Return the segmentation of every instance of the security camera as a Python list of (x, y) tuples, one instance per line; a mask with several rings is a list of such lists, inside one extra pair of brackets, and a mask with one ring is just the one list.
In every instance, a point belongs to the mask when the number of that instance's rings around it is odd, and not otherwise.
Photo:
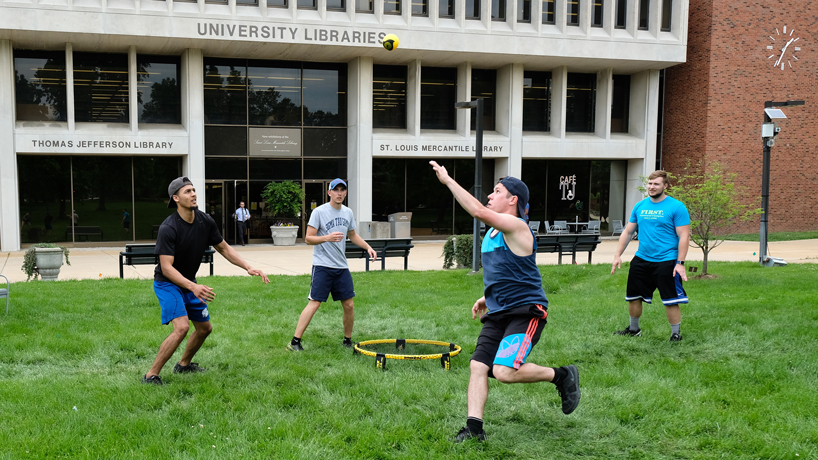
[(781, 131), (781, 127), (777, 126), (776, 125), (774, 129), (775, 133), (780, 133)]

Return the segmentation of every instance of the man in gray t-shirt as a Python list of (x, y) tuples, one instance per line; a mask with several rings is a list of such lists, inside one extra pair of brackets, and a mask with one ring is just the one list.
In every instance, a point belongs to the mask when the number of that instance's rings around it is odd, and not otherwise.
[(331, 292), (333, 301), (341, 301), (343, 309), (344, 346), (352, 347), (351, 337), (354, 320), (353, 299), (354, 289), (345, 254), (346, 239), (367, 251), (371, 259), (375, 261), (376, 253), (355, 231), (356, 226), (352, 211), (343, 204), (347, 194), (347, 184), (341, 179), (335, 179), (330, 183), (328, 193), (331, 201), (320, 206), (313, 211), (306, 230), (305, 242), (310, 245), (314, 245), (312, 277), (308, 303), (299, 318), (293, 338), (286, 348), (291, 351), (303, 351), (301, 339), (312, 318), (322, 303), (326, 302)]

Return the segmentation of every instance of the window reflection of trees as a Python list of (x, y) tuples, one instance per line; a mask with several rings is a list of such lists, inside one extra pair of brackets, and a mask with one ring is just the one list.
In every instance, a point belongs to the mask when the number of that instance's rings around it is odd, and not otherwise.
[[(17, 119), (23, 121), (66, 121), (67, 117), (66, 78), (64, 52), (15, 51), (15, 81), (16, 111)], [(54, 57), (45, 57), (50, 55)]]
[(174, 56), (168, 57), (161, 56), (155, 57), (139, 56), (137, 60), (137, 103), (139, 107), (139, 123), (156, 123), (177, 124), (181, 123), (181, 96), (179, 67), (179, 58)]
[(75, 118), (76, 122), (95, 122), (129, 123), (129, 90), (127, 54), (74, 53), (74, 76)]

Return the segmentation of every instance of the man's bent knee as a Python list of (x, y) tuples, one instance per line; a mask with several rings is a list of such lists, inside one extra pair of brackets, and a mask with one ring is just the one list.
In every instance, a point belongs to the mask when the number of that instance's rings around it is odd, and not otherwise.
[(516, 380), (516, 376), (517, 370), (503, 365), (493, 365), (492, 371), (496, 379), (497, 380), (502, 383), (514, 383)]
[(199, 333), (205, 335), (209, 335), (213, 330), (212, 324), (208, 321), (206, 322), (194, 322), (195, 330)]

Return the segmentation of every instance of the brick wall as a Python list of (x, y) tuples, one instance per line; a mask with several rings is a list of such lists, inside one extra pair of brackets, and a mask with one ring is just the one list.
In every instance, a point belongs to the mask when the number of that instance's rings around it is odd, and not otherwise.
[[(778, 122), (782, 129), (771, 152), (770, 200), (769, 231), (818, 231), (818, 102), (818, 9), (803, 0), (764, 6), (751, 1), (727, 2), (708, 0), (690, 0), (687, 63), (666, 70), (663, 140), (663, 165), (668, 171), (679, 173), (687, 161), (721, 162), (727, 171), (738, 173), (736, 183), (756, 198), (761, 195), (762, 143), (760, 135), (765, 101), (806, 100), (805, 107), (782, 108), (789, 119)], [(786, 24), (788, 38), (801, 37), (788, 50), (800, 45), (797, 62), (791, 59), (794, 69), (785, 64), (785, 71), (772, 66), (777, 57), (767, 58), (782, 47), (787, 40), (775, 35), (775, 27), (782, 33)], [(758, 219), (742, 227), (742, 234), (758, 231)], [(773, 50), (765, 49), (768, 44), (775, 46)], [(772, 35), (777, 39), (774, 43), (768, 35)]]

